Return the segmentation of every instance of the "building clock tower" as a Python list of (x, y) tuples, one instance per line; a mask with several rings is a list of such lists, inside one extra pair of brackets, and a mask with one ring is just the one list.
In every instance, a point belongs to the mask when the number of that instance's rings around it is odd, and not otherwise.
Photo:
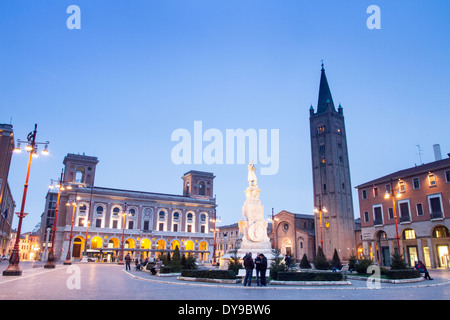
[(336, 111), (322, 62), (321, 76), (317, 108), (316, 113), (312, 105), (310, 109), (310, 127), (314, 200), (314, 205), (318, 210), (320, 205), (327, 209), (321, 211), (322, 219), (321, 225), (320, 213), (316, 213), (315, 221), (316, 248), (320, 247), (323, 238), (323, 250), (327, 258), (331, 259), (336, 248), (341, 260), (347, 260), (352, 254), (356, 254), (354, 234), (354, 217), (348, 152), (343, 110), (340, 104)]

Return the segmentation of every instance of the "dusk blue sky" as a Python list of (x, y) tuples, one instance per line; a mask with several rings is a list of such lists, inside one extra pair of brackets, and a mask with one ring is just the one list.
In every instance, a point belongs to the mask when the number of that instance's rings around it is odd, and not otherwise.
[[(449, 0), (415, 1), (349, 0), (345, 1), (255, 0), (84, 1), (78, 0), (31, 1), (3, 0), (0, 4), (0, 123), (12, 123), (16, 139), (23, 139), (38, 124), (37, 141), (50, 141), (50, 156), (33, 160), (23, 230), (30, 231), (40, 220), (50, 179), (59, 177), (67, 152), (98, 156), (96, 186), (176, 194), (182, 194), (182, 175), (189, 170), (203, 170), (215, 173), (214, 190), (223, 226), (241, 220), (247, 182), (247, 165), (176, 165), (171, 161), (172, 131), (182, 127), (193, 133), (194, 120), (202, 121), (203, 129), (216, 128), (225, 133), (225, 129), (280, 129), (280, 165), (278, 174), (270, 176), (257, 175), (266, 216), (283, 210), (313, 215), (313, 202), (309, 123), (309, 106), (316, 108), (322, 58), (335, 104), (342, 104), (345, 116), (352, 183), (353, 187), (383, 175), (421, 163), (417, 145), (422, 149), (422, 163), (434, 161), (433, 144), (440, 144), (443, 156), (450, 152), (449, 126), (450, 50), (450, 4)], [(19, 212), (25, 179), (27, 155), (13, 155), (9, 181)], [(68, 30), (66, 8), (73, 3), (81, 8), (81, 30)], [(381, 8), (381, 30), (371, 30), (366, 27), (367, 8), (374, 4)], [(360, 215), (356, 190), (353, 199), (356, 219)]]

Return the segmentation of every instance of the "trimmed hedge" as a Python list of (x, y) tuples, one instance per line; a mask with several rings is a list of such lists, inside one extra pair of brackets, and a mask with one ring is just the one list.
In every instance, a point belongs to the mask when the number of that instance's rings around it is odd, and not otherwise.
[(420, 272), (418, 270), (412, 269), (404, 269), (402, 270), (390, 270), (386, 271), (386, 276), (387, 278), (392, 280), (403, 279), (407, 279), (420, 278), (421, 276)]
[(182, 270), (181, 272), (181, 276), (184, 277), (202, 278), (213, 279), (236, 279), (236, 273), (232, 270)]
[(282, 281), (343, 281), (343, 274), (336, 272), (279, 272), (277, 280)]

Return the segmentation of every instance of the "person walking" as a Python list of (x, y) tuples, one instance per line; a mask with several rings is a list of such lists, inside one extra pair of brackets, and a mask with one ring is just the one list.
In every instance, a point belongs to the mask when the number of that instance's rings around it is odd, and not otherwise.
[(245, 257), (243, 259), (244, 263), (244, 267), (246, 271), (246, 274), (244, 280), (244, 285), (245, 287), (248, 283), (248, 286), (251, 286), (251, 282), (253, 270), (254, 268), (254, 264), (251, 253), (247, 253)]
[(261, 286), (265, 286), (267, 285), (266, 280), (267, 261), (267, 259), (261, 252), (260, 256), (260, 260), (261, 260), (260, 264), (260, 268)]
[(131, 258), (128, 252), (127, 255), (125, 257), (126, 270), (131, 270), (130, 264), (131, 262)]

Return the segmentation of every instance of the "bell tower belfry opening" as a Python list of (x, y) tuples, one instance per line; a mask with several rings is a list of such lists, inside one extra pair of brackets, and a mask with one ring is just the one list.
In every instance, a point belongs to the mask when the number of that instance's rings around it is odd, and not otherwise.
[(94, 186), (96, 165), (100, 162), (98, 161), (97, 157), (69, 153), (64, 159), (63, 163), (65, 166), (63, 181), (69, 183), (83, 184), (88, 187)]

